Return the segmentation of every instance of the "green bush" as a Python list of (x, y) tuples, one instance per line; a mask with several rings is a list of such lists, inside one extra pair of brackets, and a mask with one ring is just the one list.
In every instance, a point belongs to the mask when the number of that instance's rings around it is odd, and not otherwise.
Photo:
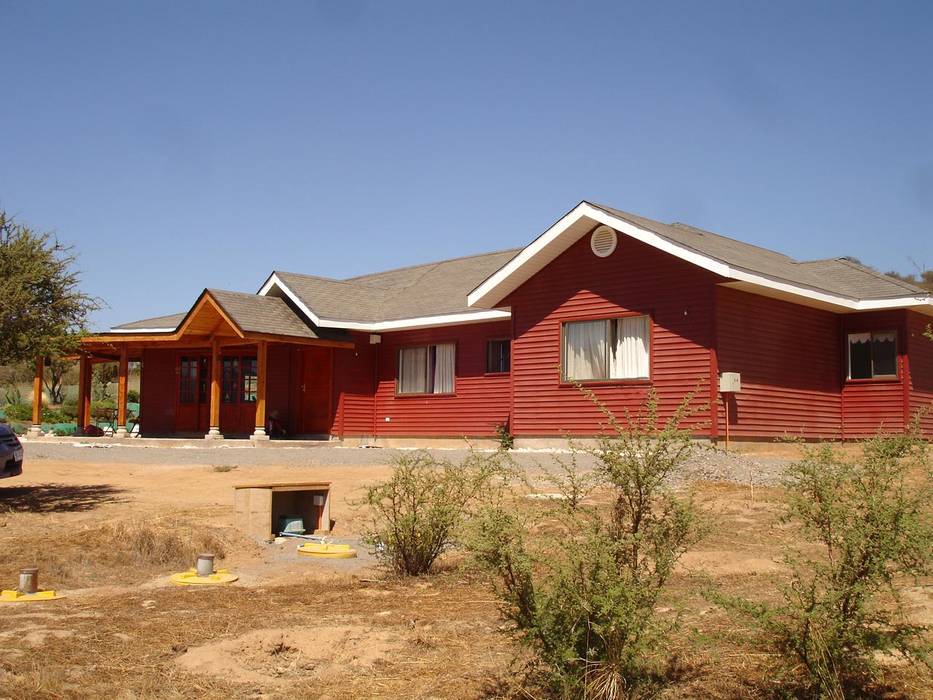
[(138, 390), (131, 389), (127, 391), (127, 399), (128, 403), (139, 403), (140, 395)]
[(426, 452), (418, 451), (395, 459), (391, 479), (368, 487), (361, 505), (369, 506), (372, 528), (364, 540), (375, 548), (377, 558), (397, 575), (416, 576), (428, 573), (442, 551), (454, 543), (463, 522), (480, 494), (496, 476), (505, 472), (501, 458), (497, 456), (488, 457), (472, 453), (460, 464), (436, 458)]
[(11, 421), (32, 421), (32, 407), (29, 403), (21, 403), (6, 404), (3, 409), (7, 417)]
[(783, 522), (799, 527), (810, 545), (791, 549), (785, 557), (791, 572), (791, 582), (781, 588), (782, 602), (775, 606), (719, 595), (720, 603), (746, 614), (759, 623), (788, 662), (788, 668), (803, 670), (797, 695), (827, 698), (860, 697), (878, 677), (878, 657), (895, 655), (929, 664), (929, 646), (923, 642), (926, 628), (909, 622), (903, 610), (899, 589), (905, 578), (930, 575), (933, 562), (933, 528), (930, 505), (933, 493), (927, 443), (919, 437), (919, 419), (908, 435), (880, 435), (863, 443), (859, 460), (846, 460), (829, 445), (804, 448), (804, 458), (792, 466), (786, 481), (787, 499)]
[(65, 399), (60, 408), (61, 413), (69, 420), (73, 420), (76, 419), (78, 411), (78, 402), (76, 397), (70, 397)]
[(675, 621), (661, 618), (654, 611), (677, 561), (699, 538), (700, 528), (690, 496), (676, 493), (667, 485), (680, 466), (690, 458), (693, 447), (689, 432), (679, 427), (688, 412), (688, 399), (672, 419), (662, 424), (658, 418), (656, 397), (651, 394), (643, 412), (622, 425), (603, 407), (614, 434), (599, 439), (596, 448), (585, 450), (595, 458), (596, 468), (588, 472), (579, 468), (575, 446), (570, 460), (559, 460), (545, 479), (558, 493), (537, 502), (531, 513), (520, 513), (513, 501), (501, 499), (483, 508), (473, 523), (470, 544), (480, 565), (492, 572), (507, 616), (515, 623), (520, 640), (534, 652), (552, 693), (563, 698), (640, 698), (655, 695), (675, 674), (667, 643)]

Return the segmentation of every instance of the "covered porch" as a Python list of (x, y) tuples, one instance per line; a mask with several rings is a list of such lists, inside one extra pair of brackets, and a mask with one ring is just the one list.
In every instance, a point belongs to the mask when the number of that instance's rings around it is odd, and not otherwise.
[[(217, 290), (205, 290), (187, 313), (170, 328), (126, 328), (81, 339), (77, 415), (78, 435), (91, 423), (91, 377), (94, 364), (106, 362), (117, 363), (117, 390), (114, 438), (129, 437), (127, 401), (130, 362), (141, 363), (139, 434), (146, 437), (203, 437), (214, 441), (236, 436), (262, 442), (272, 437), (321, 437), (330, 435), (334, 410), (333, 381), (334, 354), (354, 348), (354, 343), (344, 333), (322, 331), (303, 322), (281, 299)], [(33, 409), (33, 430), (38, 434), (42, 408), (36, 400)], [(44, 362), (36, 362), (36, 385), (41, 387)]]

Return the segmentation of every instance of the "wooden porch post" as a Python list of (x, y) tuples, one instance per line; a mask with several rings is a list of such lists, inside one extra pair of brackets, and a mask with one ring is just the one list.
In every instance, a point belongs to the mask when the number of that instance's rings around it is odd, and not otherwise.
[(117, 428), (114, 437), (122, 438), (127, 436), (126, 424), (127, 420), (127, 391), (128, 369), (128, 359), (127, 346), (121, 344), (120, 356), (118, 364), (118, 387), (117, 410)]
[(223, 439), (220, 429), (221, 379), (221, 369), (220, 346), (219, 340), (216, 337), (212, 339), (211, 348), (212, 352), (211, 359), (211, 376), (210, 399), (209, 422), (209, 431), (205, 438), (210, 439)]
[(265, 430), (266, 408), (266, 385), (267, 363), (267, 348), (268, 344), (266, 340), (259, 340), (257, 344), (257, 384), (255, 414), (255, 429), (251, 439), (255, 441), (260, 441), (270, 439)]
[(36, 437), (41, 436), (43, 379), (44, 365), (44, 357), (40, 357), (36, 359), (33, 386), (33, 401), (32, 424), (28, 434), (32, 437)]
[(90, 394), (89, 390), (91, 365), (88, 357), (82, 354), (79, 360), (79, 376), (77, 406), (76, 435), (82, 435), (85, 428), (88, 424), (90, 409)]

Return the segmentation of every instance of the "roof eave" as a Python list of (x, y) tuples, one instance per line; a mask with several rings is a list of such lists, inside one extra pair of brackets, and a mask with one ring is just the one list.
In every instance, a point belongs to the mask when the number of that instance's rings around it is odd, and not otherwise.
[(479, 285), (469, 294), (467, 300), (470, 307), (489, 309), (494, 308), (511, 293), (566, 250), (591, 228), (603, 224), (655, 248), (698, 266), (728, 280), (733, 280), (765, 290), (769, 290), (835, 307), (841, 311), (859, 311), (930, 306), (933, 302), (930, 296), (910, 296), (882, 299), (859, 299), (847, 297), (772, 277), (733, 265), (674, 242), (658, 234), (583, 201), (554, 224), (505, 265)]

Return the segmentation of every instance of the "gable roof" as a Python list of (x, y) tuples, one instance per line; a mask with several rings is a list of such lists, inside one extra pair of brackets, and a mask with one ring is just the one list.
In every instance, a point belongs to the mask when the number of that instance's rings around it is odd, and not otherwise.
[[(256, 294), (206, 289), (236, 323), (251, 332), (318, 338), (332, 333), (326, 329), (347, 329), (374, 332), (467, 323), (510, 318), (509, 309), (497, 308), (508, 295), (600, 223), (722, 276), (721, 284), (838, 312), (911, 307), (933, 316), (933, 298), (927, 291), (844, 258), (800, 262), (786, 255), (682, 223), (664, 223), (607, 206), (583, 201), (526, 247), (462, 257), (341, 279), (281, 271), (273, 271)], [(190, 311), (126, 323), (111, 329), (115, 333), (171, 332), (180, 326)]]
[(217, 289), (205, 289), (187, 312), (152, 318), (121, 325), (111, 329), (111, 333), (173, 333), (183, 330), (205, 297), (209, 297), (221, 310), (241, 335), (252, 334), (271, 335), (300, 339), (347, 340), (346, 333), (336, 329), (318, 329), (310, 325), (281, 298)]
[(508, 311), (485, 311), (470, 308), (466, 301), (469, 291), (510, 260), (521, 249), (513, 249), (405, 267), (378, 273), (340, 280), (280, 271), (274, 272), (259, 291), (260, 295), (275, 295), (290, 299), (317, 325), (375, 331), (508, 318)]
[(620, 232), (720, 275), (728, 285), (766, 295), (789, 299), (797, 303), (844, 311), (917, 306), (926, 313), (933, 313), (933, 300), (925, 290), (843, 259), (800, 262), (782, 254), (684, 224), (666, 224), (606, 206), (583, 201), (470, 293), (468, 299), (471, 306), (477, 308), (493, 308), (508, 295), (598, 225), (605, 224)]

